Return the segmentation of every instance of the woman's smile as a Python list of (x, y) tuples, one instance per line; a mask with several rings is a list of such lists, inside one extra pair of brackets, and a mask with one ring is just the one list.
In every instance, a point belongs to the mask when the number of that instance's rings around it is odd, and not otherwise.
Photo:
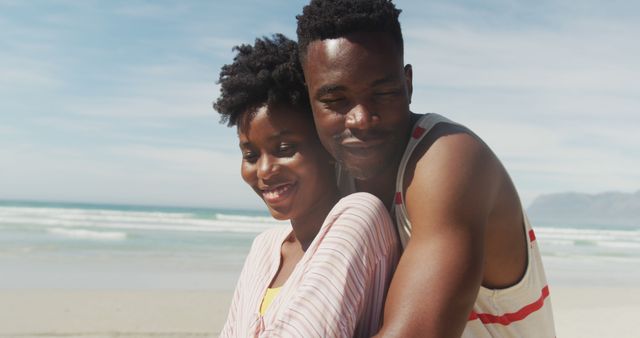
[(264, 188), (261, 188), (262, 196), (265, 202), (269, 204), (276, 204), (281, 203), (285, 201), (290, 197), (294, 196), (296, 184), (286, 183), (288, 184), (283, 184), (276, 186)]

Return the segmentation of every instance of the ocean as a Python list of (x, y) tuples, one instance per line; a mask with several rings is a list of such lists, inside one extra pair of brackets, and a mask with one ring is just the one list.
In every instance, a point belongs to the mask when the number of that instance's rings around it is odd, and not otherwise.
[[(260, 232), (271, 227), (284, 226), (288, 223), (272, 219), (266, 211), (252, 211), (215, 208), (208, 209), (64, 203), (0, 201), (0, 289), (187, 289), (232, 290), (253, 239)], [(618, 286), (640, 286), (640, 227), (615, 228), (610, 226), (566, 227), (561, 224), (546, 224), (538, 226), (532, 221), (551, 285)]]

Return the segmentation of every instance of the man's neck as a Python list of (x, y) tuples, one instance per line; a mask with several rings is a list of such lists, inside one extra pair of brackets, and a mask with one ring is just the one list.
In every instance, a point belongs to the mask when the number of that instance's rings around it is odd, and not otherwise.
[(390, 210), (393, 205), (393, 201), (395, 193), (395, 179), (397, 172), (397, 166), (393, 166), (384, 173), (368, 180), (355, 180), (356, 191), (361, 191), (371, 193), (380, 199), (389, 210)]
[[(386, 171), (372, 178), (365, 180), (355, 180), (356, 191), (363, 191), (373, 194), (381, 200), (390, 211), (393, 206), (396, 189), (395, 189), (397, 173), (398, 168), (403, 155), (410, 138), (408, 135), (398, 152), (399, 156), (396, 160), (395, 164), (390, 166)], [(411, 131), (422, 115), (417, 114), (410, 112), (409, 129), (406, 134), (409, 135)]]

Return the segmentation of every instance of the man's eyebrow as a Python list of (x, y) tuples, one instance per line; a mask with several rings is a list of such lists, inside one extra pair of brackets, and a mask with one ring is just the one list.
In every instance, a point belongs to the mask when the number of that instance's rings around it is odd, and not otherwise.
[(316, 90), (315, 97), (320, 97), (329, 94), (337, 92), (346, 90), (346, 86), (330, 84), (329, 85), (325, 85)]
[(399, 78), (400, 77), (394, 74), (391, 74), (379, 79), (372, 82), (371, 86), (374, 87), (380, 85), (396, 82)]

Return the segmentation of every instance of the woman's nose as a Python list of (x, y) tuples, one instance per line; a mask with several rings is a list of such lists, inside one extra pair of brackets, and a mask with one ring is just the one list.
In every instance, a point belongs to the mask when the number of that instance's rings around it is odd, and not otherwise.
[(260, 157), (257, 164), (257, 174), (260, 179), (267, 179), (274, 175), (274, 174), (278, 172), (279, 166), (276, 158), (270, 155), (266, 154)]

